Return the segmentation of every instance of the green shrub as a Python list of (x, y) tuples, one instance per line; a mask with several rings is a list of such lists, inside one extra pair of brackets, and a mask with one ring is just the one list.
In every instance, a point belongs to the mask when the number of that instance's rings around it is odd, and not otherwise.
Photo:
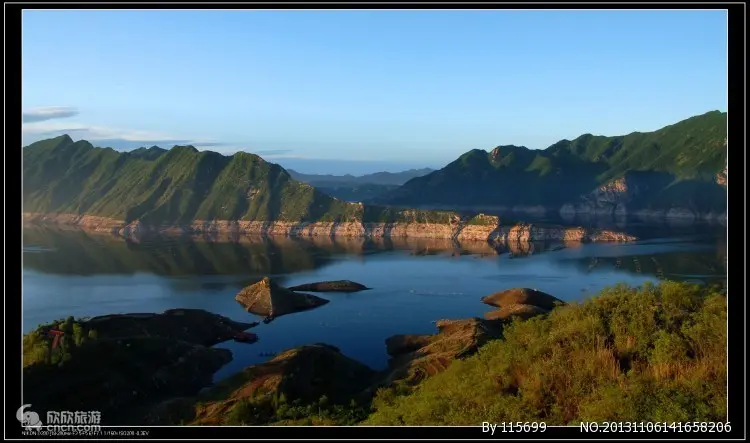
[(475, 425), (485, 417), (494, 421), (543, 420), (549, 424), (572, 424), (583, 421), (624, 420), (655, 421), (717, 421), (726, 419), (726, 295), (713, 288), (664, 281), (658, 286), (648, 284), (636, 289), (622, 284), (603, 290), (599, 296), (585, 302), (556, 308), (547, 317), (515, 322), (506, 328), (503, 339), (493, 341), (482, 347), (476, 355), (453, 363), (446, 371), (428, 379), (410, 392), (381, 387), (373, 401), (374, 413), (363, 423), (376, 425)]

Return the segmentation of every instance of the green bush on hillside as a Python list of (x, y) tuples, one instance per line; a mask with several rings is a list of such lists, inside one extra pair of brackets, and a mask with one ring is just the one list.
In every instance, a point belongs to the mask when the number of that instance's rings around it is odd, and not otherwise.
[(647, 284), (639, 288), (620, 285), (608, 288), (591, 300), (558, 308), (545, 317), (515, 322), (506, 329), (503, 339), (490, 342), (469, 359), (454, 362), (447, 371), (430, 378), (411, 391), (402, 387), (381, 389), (373, 402), (374, 413), (363, 423), (373, 425), (474, 425), (482, 422), (543, 420), (548, 424), (572, 424), (583, 421), (624, 420), (633, 421), (724, 421), (726, 416), (726, 296), (720, 290), (673, 282), (663, 282), (658, 286)]

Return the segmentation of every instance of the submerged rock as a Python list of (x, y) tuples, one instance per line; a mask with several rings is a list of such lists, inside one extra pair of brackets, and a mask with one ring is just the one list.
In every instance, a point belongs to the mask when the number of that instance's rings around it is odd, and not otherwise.
[(528, 319), (541, 314), (549, 312), (550, 311), (537, 306), (526, 304), (510, 304), (503, 306), (497, 310), (485, 313), (485, 318), (489, 320), (511, 320), (514, 318)]
[(284, 315), (314, 308), (327, 303), (329, 301), (309, 294), (298, 293), (286, 288), (280, 286), (267, 277), (264, 277), (260, 282), (247, 286), (238, 293), (235, 298), (239, 303), (243, 305), (248, 312), (271, 319)]
[(489, 305), (499, 307), (516, 304), (527, 305), (532, 305), (546, 310), (550, 310), (559, 305), (564, 305), (565, 302), (549, 294), (534, 289), (524, 288), (513, 288), (496, 293), (482, 298), (482, 302)]
[(327, 281), (304, 284), (291, 287), (288, 290), (297, 291), (326, 292), (355, 292), (370, 289), (362, 284), (347, 280), (340, 280), (338, 281)]

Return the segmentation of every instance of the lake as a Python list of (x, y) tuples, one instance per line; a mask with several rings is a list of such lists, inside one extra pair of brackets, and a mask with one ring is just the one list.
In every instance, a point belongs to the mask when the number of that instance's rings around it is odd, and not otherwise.
[(72, 315), (78, 317), (117, 313), (160, 312), (172, 308), (200, 308), (243, 321), (261, 320), (245, 311), (233, 298), (239, 290), (265, 276), (274, 276), (284, 287), (313, 281), (349, 279), (374, 289), (351, 294), (317, 293), (331, 302), (312, 310), (284, 316), (251, 329), (260, 337), (255, 345), (229, 341), (216, 346), (233, 350), (234, 360), (215, 374), (217, 380), (245, 367), (271, 358), (267, 355), (305, 344), (321, 342), (338, 346), (343, 353), (377, 370), (387, 366), (385, 339), (393, 334), (425, 334), (437, 332), (433, 321), (445, 318), (458, 319), (482, 315), (493, 308), (480, 302), (482, 296), (513, 287), (537, 288), (566, 301), (583, 300), (605, 287), (620, 282), (636, 285), (661, 279), (726, 283), (726, 228), (719, 226), (651, 229), (637, 226), (640, 241), (632, 243), (562, 244), (521, 244), (505, 249), (494, 249), (484, 242), (458, 244), (449, 240), (399, 240), (371, 241), (349, 238), (317, 238), (310, 240), (284, 238), (198, 239), (170, 237), (156, 237), (133, 242), (105, 234), (87, 233), (80, 230), (25, 226), (23, 233), (23, 328), (26, 333), (40, 324)]

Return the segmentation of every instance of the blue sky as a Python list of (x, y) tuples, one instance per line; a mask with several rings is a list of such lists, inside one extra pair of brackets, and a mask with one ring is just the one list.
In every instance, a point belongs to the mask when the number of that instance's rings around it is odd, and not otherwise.
[(25, 11), (23, 18), (23, 79), (24, 143), (63, 133), (101, 145), (124, 149), (155, 144), (166, 147), (184, 143), (224, 153), (252, 151), (282, 165), (310, 173), (360, 173), (444, 165), (470, 149), (490, 149), (496, 145), (515, 144), (537, 149), (586, 133), (616, 135), (653, 130), (691, 116), (727, 107), (727, 35), (725, 11), (231, 11)]

